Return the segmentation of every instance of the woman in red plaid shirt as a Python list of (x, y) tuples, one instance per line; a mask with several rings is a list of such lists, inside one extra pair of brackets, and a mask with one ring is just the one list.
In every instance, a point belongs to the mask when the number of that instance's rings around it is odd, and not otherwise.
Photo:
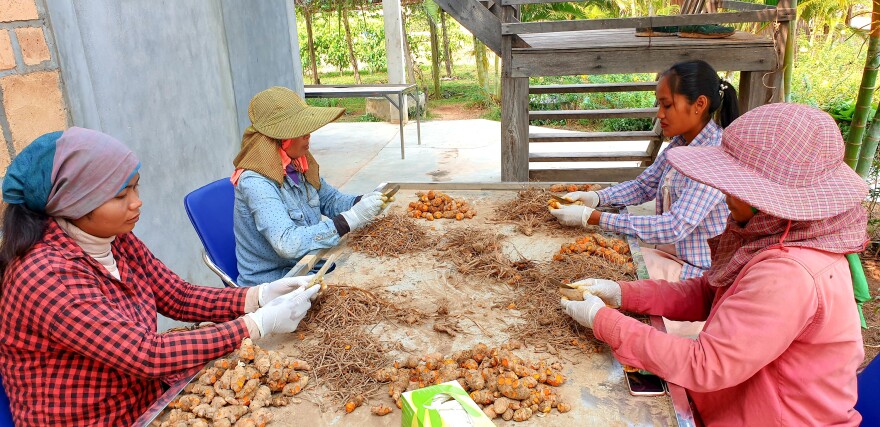
[[(140, 161), (125, 145), (107, 135), (80, 127), (41, 136), (17, 156), (6, 172), (2, 194), (5, 205), (0, 246), (0, 375), (8, 395), (15, 423), (19, 426), (129, 425), (162, 394), (162, 381), (166, 383), (234, 350), (244, 338), (295, 330), (310, 306), (310, 298), (318, 288), (304, 290), (308, 278), (288, 278), (251, 288), (219, 289), (192, 285), (179, 278), (151, 253), (131, 232), (138, 220), (142, 203), (138, 195)], [(216, 324), (192, 332), (157, 334), (157, 313), (186, 322), (210, 321)]]

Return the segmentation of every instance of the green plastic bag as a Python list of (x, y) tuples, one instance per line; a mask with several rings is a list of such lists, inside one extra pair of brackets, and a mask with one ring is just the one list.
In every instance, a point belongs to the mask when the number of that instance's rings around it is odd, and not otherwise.
[[(456, 380), (404, 393), (402, 397), (402, 427), (450, 427), (455, 426), (494, 427), (493, 423), (470, 397)], [(449, 411), (453, 411), (459, 407), (465, 412), (471, 423), (467, 424), (453, 420)], [(447, 396), (449, 400), (453, 400), (458, 404), (442, 404), (449, 409), (436, 409)]]

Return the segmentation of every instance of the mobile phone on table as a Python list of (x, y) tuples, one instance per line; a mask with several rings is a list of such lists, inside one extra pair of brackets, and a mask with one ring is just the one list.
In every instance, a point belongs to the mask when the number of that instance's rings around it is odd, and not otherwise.
[(665, 381), (659, 377), (654, 375), (647, 375), (636, 372), (625, 372), (627, 386), (631, 395), (636, 396), (658, 396), (665, 395), (667, 392)]

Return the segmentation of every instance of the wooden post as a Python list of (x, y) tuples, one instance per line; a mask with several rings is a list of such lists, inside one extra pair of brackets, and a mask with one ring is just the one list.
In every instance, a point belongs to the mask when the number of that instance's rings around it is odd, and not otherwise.
[(770, 78), (771, 71), (760, 71), (750, 72), (742, 71), (740, 76), (739, 95), (739, 105), (740, 113), (743, 114), (752, 109), (765, 104), (769, 102), (772, 95), (772, 88), (767, 87), (764, 82), (765, 78)]
[[(511, 77), (511, 49), (514, 42), (514, 36), (503, 36), (501, 42), (502, 65), (501, 92), (501, 177), (502, 181), (514, 181), (527, 182), (529, 177), (528, 146), (528, 127), (529, 83), (527, 77)], [(510, 6), (502, 6), (502, 22), (511, 22), (517, 17), (517, 10)]]
[[(789, 26), (797, 23), (790, 21), (781, 21), (774, 35), (774, 44), (776, 49), (778, 61), (777, 69), (767, 78), (767, 83), (772, 88), (771, 96), (769, 102), (784, 102), (784, 88), (783, 86), (787, 40), (789, 35)], [(777, 9), (796, 7), (796, 0), (779, 0), (777, 4)], [(794, 31), (791, 35), (795, 36)], [(793, 64), (788, 65), (793, 67)]]

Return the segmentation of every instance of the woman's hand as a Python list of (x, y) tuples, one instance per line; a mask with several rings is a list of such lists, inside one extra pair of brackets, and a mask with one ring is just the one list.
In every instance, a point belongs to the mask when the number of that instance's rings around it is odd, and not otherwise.
[(269, 283), (265, 283), (258, 286), (259, 302), (259, 307), (263, 307), (276, 298), (294, 291), (298, 289), (305, 288), (315, 275), (306, 275), (308, 276), (285, 277)]
[(582, 291), (598, 297), (608, 306), (614, 308), (619, 308), (622, 303), (622, 293), (620, 285), (614, 281), (604, 279), (592, 278), (582, 280), (572, 283), (571, 285)]
[(381, 193), (376, 191), (365, 194), (350, 210), (340, 213), (348, 224), (350, 231), (354, 231), (364, 226), (374, 219), (380, 212), (384, 202)]
[(584, 301), (574, 301), (561, 299), (561, 304), (564, 311), (576, 321), (583, 326), (592, 329), (595, 317), (600, 309), (606, 306), (604, 302), (598, 297), (586, 292), (584, 294)]
[(556, 217), (560, 224), (567, 226), (577, 226), (586, 227), (595, 209), (587, 206), (573, 205), (565, 205), (558, 209), (551, 209), (550, 213)]
[(289, 333), (295, 331), (300, 321), (305, 317), (311, 305), (310, 299), (320, 290), (320, 286), (314, 286), (306, 290), (301, 288), (273, 299), (268, 305), (246, 315), (257, 325), (260, 337), (276, 333)]
[(600, 202), (598, 193), (594, 191), (583, 192), (581, 191), (574, 191), (576, 192), (571, 192), (564, 195), (563, 198), (573, 201), (581, 201), (584, 205), (593, 208), (597, 208)]

